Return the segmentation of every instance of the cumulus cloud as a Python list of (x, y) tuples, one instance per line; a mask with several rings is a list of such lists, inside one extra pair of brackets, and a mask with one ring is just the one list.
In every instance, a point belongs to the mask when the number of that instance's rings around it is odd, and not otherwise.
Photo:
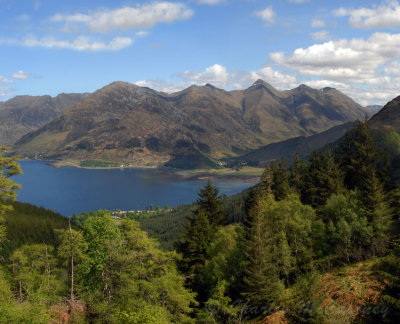
[(195, 84), (204, 84), (208, 83), (212, 84), (217, 87), (226, 87), (228, 80), (229, 76), (227, 71), (225, 67), (219, 64), (216, 64), (212, 66), (207, 68), (203, 72), (191, 71), (186, 71), (179, 74), (180, 78), (187, 82)]
[(322, 28), (326, 27), (326, 23), (322, 20), (317, 19), (313, 19), (311, 23), (311, 26), (314, 28)]
[(91, 31), (97, 33), (107, 33), (116, 30), (125, 30), (139, 28), (147, 28), (152, 27), (160, 23), (171, 23), (177, 20), (183, 20), (188, 19), (193, 16), (193, 11), (184, 4), (180, 3), (164, 2), (157, 2), (149, 4), (145, 4), (135, 7), (128, 7), (112, 10), (100, 10), (89, 13), (79, 13), (70, 15), (60, 14), (56, 14), (50, 20), (55, 23), (66, 23), (65, 28), (69, 28), (70, 24), (82, 24), (88, 26)]
[(136, 81), (136, 85), (142, 86), (169, 93), (180, 91), (194, 84), (199, 85), (210, 83), (220, 88), (231, 89), (243, 89), (247, 88), (257, 80), (261, 79), (269, 83), (274, 87), (280, 90), (285, 90), (297, 87), (301, 82), (313, 88), (320, 89), (327, 87), (335, 88), (349, 96), (357, 102), (365, 106), (371, 104), (384, 104), (395, 97), (399, 95), (400, 83), (400, 66), (400, 62), (393, 62), (389, 66), (394, 77), (380, 77), (380, 83), (369, 84), (368, 80), (360, 79), (356, 83), (325, 78), (318, 79), (314, 76), (308, 75), (303, 75), (297, 71), (289, 72), (285, 72), (269, 65), (254, 71), (229, 71), (222, 65), (216, 64), (207, 68), (203, 71), (187, 71), (177, 74), (178, 78), (176, 81), (168, 81), (160, 79)]
[(242, 89), (247, 87), (259, 79), (261, 79), (269, 83), (274, 87), (280, 90), (286, 90), (295, 87), (297, 83), (297, 80), (295, 76), (291, 74), (287, 74), (280, 71), (276, 70), (269, 66), (265, 66), (259, 70), (247, 72), (241, 72), (235, 71), (231, 73), (230, 82), (235, 89)]
[(400, 26), (400, 3), (397, 1), (392, 1), (392, 2), (375, 7), (371, 9), (372, 8), (347, 9), (342, 7), (334, 11), (335, 15), (340, 17), (349, 16), (349, 23), (352, 27), (357, 28), (367, 29), (376, 28), (389, 28), (397, 26)]
[(276, 14), (275, 13), (271, 6), (270, 6), (262, 10), (255, 12), (255, 15), (262, 19), (265, 23), (268, 26), (273, 24), (274, 23)]
[(220, 64), (216, 64), (207, 68), (203, 71), (187, 71), (177, 74), (179, 80), (173, 82), (169, 82), (160, 79), (152, 80), (143, 80), (135, 82), (137, 85), (147, 87), (169, 93), (179, 91), (191, 85), (204, 85), (208, 83), (220, 88), (231, 89), (243, 89), (248, 87), (258, 79), (262, 79), (269, 83), (275, 87), (282, 90), (291, 88), (296, 86), (296, 76), (283, 73), (283, 72), (274, 70), (272, 67), (267, 66), (259, 70), (247, 72), (245, 71), (234, 71), (228, 72), (226, 68)]
[(386, 74), (399, 77), (400, 79), (400, 61), (396, 61), (392, 62), (385, 67), (384, 72)]
[(358, 82), (363, 82), (373, 84), (381, 83), (383, 79), (377, 76), (377, 69), (389, 61), (400, 56), (400, 34), (378, 33), (374, 33), (370, 38), (365, 40), (360, 38), (348, 40), (344, 39), (317, 44), (311, 46), (307, 48), (298, 48), (289, 56), (285, 57), (284, 53), (280, 52), (271, 53), (270, 58), (276, 64), (298, 70), (302, 75), (310, 75), (337, 81)]
[(11, 73), (11, 78), (19, 80), (25, 80), (32, 76), (32, 74), (25, 72), (21, 70), (19, 70), (19, 71), (12, 74)]

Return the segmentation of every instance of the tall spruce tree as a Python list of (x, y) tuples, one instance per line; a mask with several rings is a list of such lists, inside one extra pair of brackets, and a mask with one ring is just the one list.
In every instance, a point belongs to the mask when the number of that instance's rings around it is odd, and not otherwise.
[(322, 207), (331, 195), (339, 193), (343, 190), (343, 178), (342, 173), (337, 164), (335, 164), (332, 154), (330, 152), (326, 153), (321, 153), (313, 152), (311, 156), (309, 166), (304, 179), (304, 189), (302, 193), (302, 198), (303, 202), (309, 204), (313, 207), (318, 209)]
[(188, 219), (184, 232), (180, 239), (176, 245), (177, 251), (182, 254), (182, 259), (180, 263), (180, 270), (187, 274), (187, 283), (189, 287), (198, 293), (198, 300), (202, 302), (207, 299), (205, 286), (202, 284), (201, 269), (204, 265), (209, 253), (209, 246), (220, 226), (226, 223), (225, 215), (222, 206), (222, 201), (219, 195), (219, 190), (208, 181), (204, 188), (200, 189), (196, 208)]
[(271, 189), (274, 194), (276, 200), (280, 201), (281, 200), (285, 199), (288, 195), (290, 191), (289, 180), (289, 175), (286, 164), (282, 159), (279, 163), (274, 163), (271, 165), (272, 173), (272, 184)]
[(300, 193), (303, 189), (303, 183), (305, 172), (306, 174), (307, 167), (302, 159), (301, 160), (297, 152), (293, 160), (293, 164), (291, 168), (290, 167), (289, 178), (289, 183), (290, 187), (294, 189), (296, 192)]
[(208, 179), (207, 183), (204, 188), (201, 188), (199, 192), (199, 197), (197, 201), (197, 208), (193, 214), (197, 214), (201, 212), (205, 213), (209, 220), (211, 226), (218, 226), (226, 224), (226, 217), (224, 212), (222, 208), (222, 200), (219, 194), (219, 191), (217, 187), (212, 185), (211, 181)]
[(247, 231), (246, 255), (248, 262), (245, 271), (244, 281), (246, 288), (243, 294), (244, 300), (257, 310), (258, 315), (268, 311), (275, 303), (281, 299), (284, 290), (284, 286), (278, 275), (277, 265), (271, 261), (268, 255), (268, 238), (265, 229), (265, 219), (264, 210), (266, 204), (276, 204), (274, 197), (270, 194), (263, 199), (259, 196), (250, 212), (249, 217), (249, 224)]
[(344, 173), (344, 184), (350, 189), (358, 188), (362, 190), (365, 188), (365, 180), (375, 169), (379, 159), (379, 154), (373, 140), (367, 121), (355, 123), (354, 128), (346, 133), (340, 145), (337, 158), (340, 168)]

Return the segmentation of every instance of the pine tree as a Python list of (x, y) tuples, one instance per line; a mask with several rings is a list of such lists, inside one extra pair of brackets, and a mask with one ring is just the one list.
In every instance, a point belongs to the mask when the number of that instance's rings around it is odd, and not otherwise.
[(289, 179), (289, 183), (290, 187), (294, 189), (296, 192), (300, 193), (303, 189), (303, 182), (307, 167), (302, 159), (301, 160), (297, 152), (294, 158), (292, 167), (290, 169)]
[(208, 180), (204, 188), (201, 188), (199, 192), (199, 198), (197, 201), (197, 208), (195, 214), (201, 212), (205, 213), (209, 220), (211, 226), (218, 226), (226, 224), (226, 217), (222, 208), (222, 200), (219, 195), (219, 191), (217, 187), (212, 185), (210, 180)]
[(201, 269), (204, 265), (209, 253), (209, 246), (220, 226), (226, 222), (225, 215), (222, 206), (222, 201), (219, 195), (219, 190), (208, 181), (205, 187), (200, 190), (196, 208), (191, 216), (188, 217), (188, 221), (185, 227), (185, 231), (179, 240), (176, 245), (177, 251), (182, 254), (182, 260), (180, 263), (180, 268), (188, 277), (187, 283), (189, 287), (198, 293), (198, 300), (202, 302), (207, 299), (206, 288), (202, 282), (201, 273)]
[(263, 213), (265, 204), (277, 204), (270, 193), (263, 201), (260, 197), (250, 212), (250, 225), (247, 229), (247, 248), (246, 255), (248, 260), (248, 264), (245, 270), (244, 282), (247, 287), (243, 295), (251, 306), (259, 308), (259, 312), (261, 313), (279, 301), (282, 295), (284, 287), (278, 275), (276, 264), (272, 263), (268, 253), (267, 247), (269, 239), (266, 235), (264, 214)]
[(332, 155), (330, 152), (326, 153), (321, 153), (313, 152), (311, 156), (309, 166), (304, 179), (304, 190), (302, 193), (302, 201), (318, 209), (323, 206), (330, 196), (335, 193), (339, 193), (343, 190), (342, 186), (343, 182), (343, 178), (342, 173), (338, 166), (335, 163)]
[(274, 194), (276, 200), (280, 201), (281, 200), (285, 199), (288, 195), (290, 191), (289, 180), (289, 176), (286, 164), (282, 159), (278, 164), (273, 163), (271, 166), (272, 172), (272, 184), (271, 189)]
[(386, 249), (389, 242), (391, 232), (392, 220), (392, 211), (386, 197), (383, 187), (374, 170), (363, 182), (362, 186), (364, 191), (360, 191), (360, 201), (362, 202), (362, 206), (372, 230), (371, 244), (372, 254), (382, 254)]
[(340, 146), (337, 158), (339, 163), (340, 169), (344, 171), (344, 184), (350, 189), (358, 188), (363, 190), (364, 180), (375, 169), (379, 159), (379, 155), (371, 134), (367, 121), (365, 121), (356, 123), (353, 130), (347, 132)]

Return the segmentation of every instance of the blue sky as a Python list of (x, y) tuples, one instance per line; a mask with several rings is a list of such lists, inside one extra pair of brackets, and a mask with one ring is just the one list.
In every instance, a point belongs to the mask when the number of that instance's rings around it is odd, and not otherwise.
[(400, 94), (400, 1), (368, 1), (286, 0), (276, 1), (242, 0), (140, 1), (100, 0), (94, 1), (16, 0), (0, 0), (0, 101), (22, 94), (37, 95), (47, 94), (54, 95), (63, 92), (91, 92), (117, 80), (125, 81), (167, 92), (177, 91), (190, 85), (210, 83), (225, 89), (244, 89), (260, 78), (279, 89), (289, 89), (304, 83), (316, 88), (328, 86), (337, 88), (362, 104), (383, 104)]

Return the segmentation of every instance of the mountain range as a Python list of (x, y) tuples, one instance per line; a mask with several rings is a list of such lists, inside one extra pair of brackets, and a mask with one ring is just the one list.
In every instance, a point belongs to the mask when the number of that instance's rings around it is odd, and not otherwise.
[(135, 166), (158, 166), (165, 165), (180, 168), (210, 167), (218, 165), (220, 159), (242, 155), (271, 143), (279, 142), (294, 137), (315, 135), (338, 125), (369, 117), (373, 109), (365, 109), (337, 90), (332, 88), (318, 90), (302, 85), (292, 90), (280, 91), (263, 81), (259, 80), (246, 90), (225, 91), (208, 84), (204, 86), (193, 86), (178, 92), (169, 94), (123, 82), (115, 82), (87, 96), (41, 127), (23, 136), (14, 146), (14, 152), (27, 156), (41, 155), (49, 159), (71, 159), (76, 161), (93, 160), (122, 162)]
[(45, 96), (18, 96), (5, 102), (0, 102), (0, 145), (7, 146), (13, 145), (16, 141), (24, 135), (39, 128), (60, 115), (68, 108), (76, 104), (80, 101), (86, 98), (89, 94), (61, 94), (55, 97)]

